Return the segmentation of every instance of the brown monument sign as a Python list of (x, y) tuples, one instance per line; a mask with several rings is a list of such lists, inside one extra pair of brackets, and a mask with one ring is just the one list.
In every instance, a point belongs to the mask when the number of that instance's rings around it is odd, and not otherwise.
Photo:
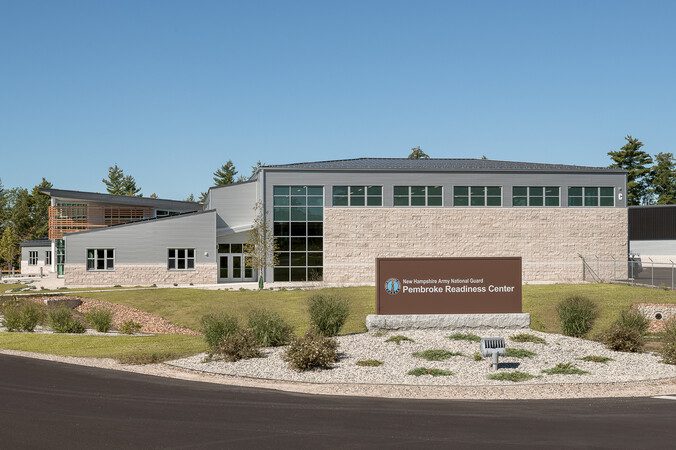
[(376, 263), (376, 273), (377, 289), (376, 308), (377, 314), (447, 314), (504, 313), (522, 313), (522, 263), (520, 257), (496, 257), (494, 258), (377, 258)]

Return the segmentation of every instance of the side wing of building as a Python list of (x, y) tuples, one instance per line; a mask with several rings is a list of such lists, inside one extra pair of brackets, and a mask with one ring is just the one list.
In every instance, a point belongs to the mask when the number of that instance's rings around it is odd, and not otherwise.
[(66, 259), (65, 270), (66, 284), (73, 286), (80, 285), (113, 285), (190, 284), (202, 284), (215, 283), (217, 279), (216, 254), (216, 211), (209, 210), (195, 213), (126, 224), (96, 230), (66, 234), (65, 239)]

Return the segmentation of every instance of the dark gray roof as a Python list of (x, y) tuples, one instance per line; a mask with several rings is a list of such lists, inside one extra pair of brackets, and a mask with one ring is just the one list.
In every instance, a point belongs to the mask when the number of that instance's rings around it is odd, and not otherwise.
[(77, 200), (117, 204), (142, 207), (143, 206), (151, 207), (159, 209), (177, 209), (185, 211), (190, 210), (196, 211), (201, 209), (200, 203), (163, 199), (155, 199), (148, 197), (139, 197), (123, 196), (99, 193), (70, 190), (52, 189), (44, 189), (40, 191), (52, 197)]
[(23, 241), (20, 243), (20, 247), (50, 247), (52, 242), (48, 239), (40, 239), (38, 240), (27, 240)]
[(625, 173), (621, 169), (602, 167), (593, 167), (573, 165), (519, 162), (484, 159), (448, 158), (414, 159), (402, 158), (356, 158), (352, 159), (335, 160), (264, 166), (265, 169), (282, 170), (328, 170), (351, 171), (426, 171), (449, 172), (550, 172), (570, 173)]

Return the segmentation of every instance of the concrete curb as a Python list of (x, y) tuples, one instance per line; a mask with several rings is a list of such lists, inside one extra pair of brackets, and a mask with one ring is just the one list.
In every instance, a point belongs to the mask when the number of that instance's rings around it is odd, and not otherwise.
[(110, 359), (66, 357), (11, 350), (0, 350), (0, 354), (38, 359), (76, 365), (135, 373), (168, 378), (250, 388), (258, 388), (305, 394), (350, 396), (405, 399), (509, 400), (628, 397), (643, 397), (665, 395), (674, 395), (676, 391), (676, 378), (631, 382), (611, 383), (531, 384), (527, 385), (471, 386), (403, 385), (363, 384), (326, 384), (299, 382), (290, 382), (212, 374), (197, 371), (182, 369), (166, 364), (157, 364), (141, 366), (124, 365)]

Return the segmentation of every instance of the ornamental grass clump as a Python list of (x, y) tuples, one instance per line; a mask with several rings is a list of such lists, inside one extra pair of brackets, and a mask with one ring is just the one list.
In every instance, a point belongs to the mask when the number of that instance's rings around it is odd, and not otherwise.
[(101, 308), (96, 308), (86, 313), (85, 317), (90, 325), (91, 324), (94, 329), (99, 332), (106, 333), (111, 330), (112, 324), (113, 313), (109, 310)]
[(542, 372), (549, 375), (554, 375), (558, 374), (563, 375), (585, 375), (590, 373), (581, 369), (580, 369), (571, 363), (558, 363), (553, 367), (549, 369), (543, 369)]
[(10, 331), (20, 331), (33, 332), (37, 325), (44, 320), (44, 307), (32, 302), (25, 302), (19, 303), (17, 302), (4, 305), (2, 311), (4, 316), (3, 325)]
[(321, 334), (325, 336), (337, 336), (349, 316), (349, 306), (346, 300), (327, 294), (316, 294), (309, 298), (309, 310), (310, 320), (315, 329)]
[(393, 342), (397, 344), (397, 345), (401, 345), (402, 342), (414, 342), (414, 340), (406, 336), (402, 335), (394, 335), (385, 340), (385, 342)]
[(329, 369), (338, 359), (337, 349), (339, 343), (333, 338), (325, 336), (316, 330), (311, 329), (304, 335), (293, 340), (283, 357), (292, 369), (299, 371), (306, 371), (316, 369)]
[(633, 352), (641, 352), (645, 345), (645, 336), (648, 330), (649, 321), (643, 314), (636, 310), (632, 309), (628, 309), (621, 312), (619, 316), (604, 335), (603, 340), (608, 348), (616, 351)]
[(563, 334), (567, 336), (576, 337), (584, 337), (591, 329), (599, 314), (598, 305), (588, 298), (583, 296), (570, 296), (558, 303), (556, 308)]
[(448, 359), (454, 356), (460, 356), (463, 354), (459, 352), (454, 352), (442, 349), (430, 349), (422, 351), (413, 353), (413, 356), (431, 361), (440, 361)]
[(356, 361), (356, 365), (358, 366), (367, 367), (378, 367), (384, 364), (383, 361), (378, 360), (374, 359), (364, 359)]
[(216, 354), (226, 361), (233, 362), (243, 359), (256, 358), (262, 356), (257, 338), (252, 330), (247, 328), (238, 328), (235, 332), (224, 336), (217, 347)]
[(281, 316), (275, 312), (261, 309), (251, 310), (248, 316), (248, 324), (255, 336), (259, 344), (263, 347), (273, 347), (282, 346), (288, 344), (293, 336), (293, 330), (291, 326), (283, 320)]
[(612, 358), (604, 356), (596, 355), (589, 355), (579, 358), (579, 359), (586, 362), (602, 363), (606, 363), (612, 361)]
[(207, 354), (211, 357), (219, 351), (220, 344), (225, 337), (236, 332), (239, 328), (238, 320), (234, 317), (226, 314), (221, 314), (219, 315), (213, 314), (202, 316), (201, 321), (201, 327), (203, 335), (207, 345)]
[(462, 340), (472, 342), (480, 342), (481, 340), (480, 336), (477, 335), (472, 333), (455, 333), (447, 337), (452, 340)]
[(510, 371), (508, 372), (495, 372), (488, 375), (488, 378), (492, 380), (501, 381), (520, 382), (530, 380), (536, 377), (526, 372), (518, 371)]
[(528, 333), (518, 333), (508, 338), (515, 342), (524, 343), (529, 342), (527, 343), (545, 344), (546, 340), (542, 338), (532, 334)]
[(505, 349), (504, 357), (523, 358), (530, 358), (534, 357), (537, 353), (527, 350), (528, 349), (516, 348), (511, 347)]
[(451, 371), (442, 369), (434, 368), (419, 367), (411, 370), (407, 372), (408, 375), (417, 376), (430, 376), (434, 377), (443, 376), (451, 376), (455, 374)]
[(128, 334), (131, 335), (136, 334), (140, 332), (142, 328), (141, 324), (133, 320), (127, 320), (120, 325), (119, 331), (124, 334)]
[(676, 364), (676, 318), (672, 318), (665, 322), (664, 329), (663, 346), (660, 353), (661, 353), (664, 363), (671, 364)]
[(48, 313), (48, 321), (51, 328), (57, 333), (83, 333), (87, 330), (82, 322), (74, 316), (73, 311), (65, 306), (60, 306), (62, 307), (51, 308)]

